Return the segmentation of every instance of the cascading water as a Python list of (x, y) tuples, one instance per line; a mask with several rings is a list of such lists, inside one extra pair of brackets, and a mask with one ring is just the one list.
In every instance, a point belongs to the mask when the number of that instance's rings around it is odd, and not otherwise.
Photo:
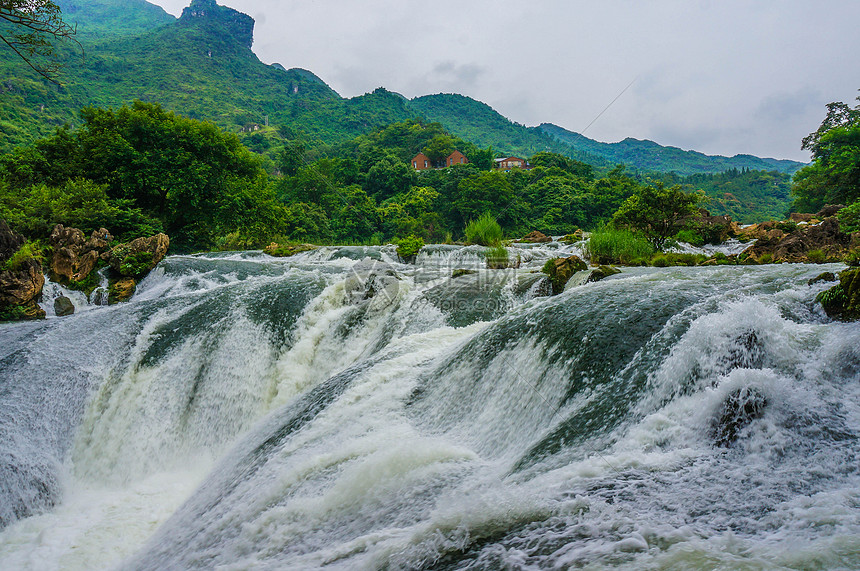
[(539, 269), (547, 259), (578, 249), (554, 243), (510, 249), (514, 270), (487, 270), (482, 248), (427, 246), (413, 265), (400, 264), (391, 247), (326, 248), (279, 260), (255, 252), (169, 257), (143, 281), (131, 302), (46, 321), (0, 326), (0, 569), (350, 569), (735, 568), (857, 568), (860, 564), (860, 325), (829, 321), (813, 301), (826, 284), (806, 285), (823, 268), (799, 265), (656, 269), (638, 268), (549, 297)]

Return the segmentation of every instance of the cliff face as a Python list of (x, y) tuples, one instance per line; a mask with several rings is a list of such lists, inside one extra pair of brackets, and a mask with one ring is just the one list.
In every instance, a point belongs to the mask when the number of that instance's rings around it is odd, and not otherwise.
[(247, 15), (225, 6), (219, 6), (215, 0), (192, 0), (191, 4), (184, 9), (180, 18), (180, 22), (187, 25), (203, 25), (220, 27), (241, 45), (251, 49), (253, 41), (254, 19)]

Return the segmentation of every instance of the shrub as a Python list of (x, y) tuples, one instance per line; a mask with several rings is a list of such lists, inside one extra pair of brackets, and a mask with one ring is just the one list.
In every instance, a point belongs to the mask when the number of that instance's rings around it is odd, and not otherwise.
[(860, 231), (860, 200), (847, 207), (840, 210), (837, 215), (840, 224), (840, 228), (843, 232), (850, 233)]
[(653, 257), (651, 261), (651, 265), (655, 267), (667, 267), (670, 265), (668, 260), (666, 256), (662, 254), (660, 254)]
[(685, 242), (695, 246), (699, 247), (704, 245), (704, 238), (697, 232), (693, 230), (681, 230), (675, 235), (675, 239), (679, 242)]
[(403, 239), (396, 240), (397, 246), (397, 252), (399, 256), (407, 262), (413, 261), (421, 249), (424, 245), (423, 239), (413, 234)]
[(152, 265), (153, 257), (153, 253), (146, 251), (142, 251), (131, 255), (126, 256), (120, 263), (120, 273), (124, 275), (133, 277), (141, 275), (147, 272)]
[(503, 237), (502, 229), (494, 217), (489, 213), (485, 213), (476, 220), (471, 221), (466, 225), (465, 232), (466, 240), (471, 243), (486, 246), (495, 246), (499, 244)]
[(808, 252), (807, 257), (810, 263), (818, 264), (825, 263), (826, 259), (826, 256), (823, 251), (816, 249), (817, 250), (812, 250)]
[(797, 230), (798, 226), (796, 222), (792, 220), (788, 220), (786, 221), (781, 221), (776, 223), (775, 228), (780, 230), (787, 234), (791, 234)]
[(765, 253), (760, 256), (759, 261), (762, 264), (768, 264), (773, 262), (773, 258), (772, 254), (768, 253)]
[(491, 269), (503, 269), (509, 267), (509, 258), (507, 249), (503, 245), (499, 244), (489, 248), (486, 252), (487, 266)]
[(586, 253), (593, 263), (602, 264), (610, 264), (633, 265), (643, 259), (647, 264), (655, 250), (644, 237), (628, 230), (617, 229), (604, 226), (594, 231), (586, 245)]
[(42, 261), (42, 253), (38, 246), (32, 242), (26, 242), (6, 261), (0, 264), (0, 270), (6, 270), (17, 271), (22, 269), (23, 263), (29, 259), (34, 258), (41, 263)]

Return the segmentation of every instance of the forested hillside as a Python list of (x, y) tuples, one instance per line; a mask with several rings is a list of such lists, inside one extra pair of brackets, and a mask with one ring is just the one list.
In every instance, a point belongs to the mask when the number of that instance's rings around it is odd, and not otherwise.
[[(77, 26), (80, 47), (70, 42), (60, 46), (58, 56), (63, 66), (56, 84), (41, 77), (14, 56), (0, 59), (0, 153), (51, 135), (64, 123), (76, 127), (83, 125), (82, 107), (118, 108), (138, 100), (156, 103), (187, 118), (211, 121), (227, 132), (237, 133), (248, 148), (264, 156), (263, 167), (276, 173), (284, 151), (301, 147), (305, 161), (342, 156), (363, 145), (361, 136), (374, 137), (388, 126), (416, 119), (422, 126), (436, 121), (474, 162), (493, 159), (493, 154), (529, 157), (544, 151), (559, 154), (593, 166), (597, 175), (606, 175), (618, 164), (626, 164), (628, 174), (643, 184), (655, 179), (703, 190), (712, 198), (709, 208), (718, 213), (728, 213), (743, 221), (781, 215), (788, 208), (787, 176), (768, 171), (792, 172), (801, 164), (747, 156), (715, 157), (630, 139), (614, 144), (601, 143), (551, 125), (527, 127), (507, 119), (487, 105), (460, 94), (436, 94), (409, 99), (382, 88), (358, 97), (342, 98), (312, 71), (261, 62), (252, 51), (254, 20), (248, 16), (210, 0), (193, 0), (178, 20), (145, 0), (62, 0), (65, 19)], [(406, 163), (414, 146), (405, 145), (390, 153)], [(0, 51), (5, 56), (11, 53), (4, 46)]]

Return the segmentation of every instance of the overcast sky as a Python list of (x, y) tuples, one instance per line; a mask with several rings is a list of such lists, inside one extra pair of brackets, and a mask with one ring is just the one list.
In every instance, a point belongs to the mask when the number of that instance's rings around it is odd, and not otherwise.
[[(256, 18), (254, 51), (262, 61), (311, 70), (344, 97), (359, 95), (381, 86), (409, 97), (444, 92), (460, 93), (486, 103), (511, 120), (531, 126), (547, 121), (607, 143), (631, 137), (713, 154), (732, 155), (740, 153), (808, 161), (808, 153), (800, 150), (800, 140), (820, 124), (828, 101), (854, 102), (860, 88), (860, 0), (536, 0), (464, 0), (460, 3), (405, 0), (218, 0)], [(190, 0), (150, 0), (177, 16)]]

